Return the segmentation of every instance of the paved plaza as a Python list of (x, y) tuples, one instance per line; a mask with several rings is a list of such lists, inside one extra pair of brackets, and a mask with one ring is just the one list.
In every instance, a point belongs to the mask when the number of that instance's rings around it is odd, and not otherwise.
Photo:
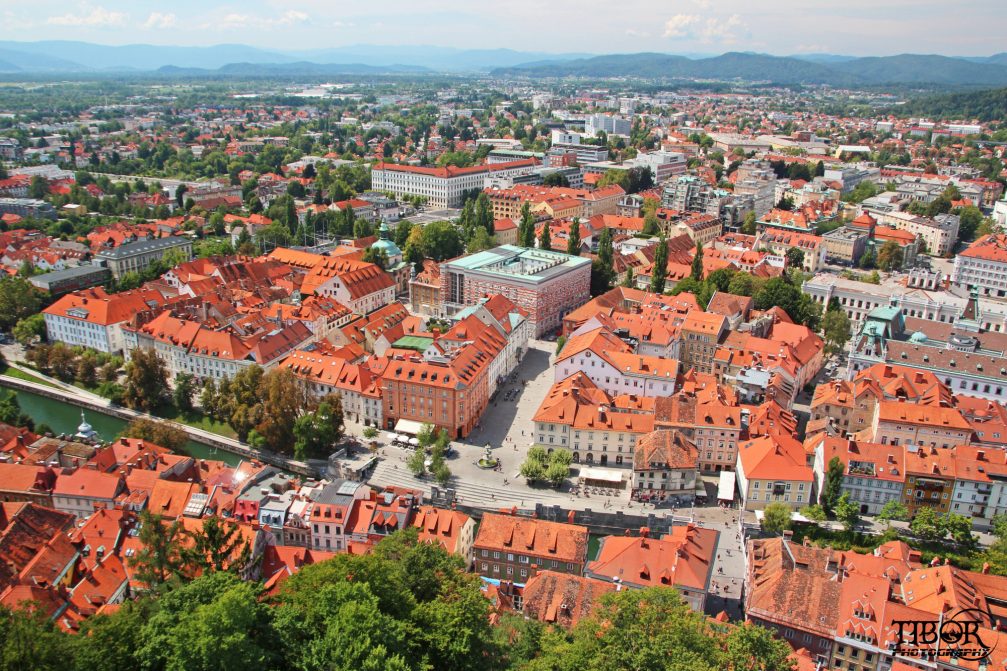
[[(534, 441), (532, 418), (553, 383), (554, 342), (533, 340), (517, 372), (516, 379), (502, 386), (484, 414), (479, 427), (466, 439), (452, 442), (453, 452), (447, 460), (453, 477), (447, 487), (454, 488), (459, 504), (481, 508), (533, 508), (536, 504), (558, 505), (566, 509), (591, 510), (643, 515), (674, 515), (677, 521), (691, 519), (701, 526), (721, 531), (706, 612), (715, 614), (725, 610), (733, 617), (740, 617), (741, 588), (744, 575), (744, 561), (737, 509), (715, 506), (672, 508), (630, 501), (628, 489), (614, 495), (576, 493), (572, 490), (577, 468), (574, 464), (572, 478), (559, 489), (546, 486), (529, 487), (518, 471)], [(388, 432), (382, 431), (379, 437), (379, 461), (368, 480), (376, 485), (409, 487), (428, 492), (435, 483), (430, 477), (416, 478), (410, 472), (406, 463), (412, 453), (410, 449), (390, 444)], [(477, 463), (487, 447), (501, 463), (500, 471), (483, 469)], [(708, 478), (709, 501), (715, 500), (715, 482)], [(348, 430), (359, 435), (361, 428), (348, 423)], [(745, 521), (754, 523), (754, 516), (748, 513)], [(514, 396), (508, 401), (508, 391)]]

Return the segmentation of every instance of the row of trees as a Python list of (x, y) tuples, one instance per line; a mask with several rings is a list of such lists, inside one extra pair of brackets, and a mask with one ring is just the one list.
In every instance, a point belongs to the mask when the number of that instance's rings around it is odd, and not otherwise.
[[(73, 670), (116, 669), (265, 669), (397, 671), (465, 671), (476, 668), (492, 671), (607, 671), (611, 669), (780, 671), (792, 669), (789, 647), (766, 630), (750, 624), (732, 626), (715, 622), (691, 610), (673, 587), (615, 591), (603, 597), (590, 615), (568, 630), (505, 613), (491, 625), (491, 603), (481, 592), (480, 578), (464, 571), (463, 560), (434, 544), (418, 543), (415, 531), (399, 532), (380, 543), (366, 556), (343, 554), (324, 562), (304, 567), (271, 596), (206, 558), (227, 553), (219, 533), (203, 529), (208, 549), (200, 560), (202, 575), (187, 583), (176, 577), (176, 561), (153, 561), (144, 576), (167, 576), (153, 592), (114, 611), (85, 620), (79, 635), (64, 635), (41, 612), (0, 610), (0, 669)], [(146, 552), (183, 559), (170, 532), (145, 543)]]
[(344, 427), (342, 400), (338, 394), (326, 395), (318, 400), (308, 393), (290, 369), (281, 369), (265, 372), (256, 364), (240, 370), (234, 377), (216, 382), (211, 378), (204, 382), (199, 398), (203, 411), (210, 416), (231, 426), (239, 438), (258, 448), (265, 448), (300, 459), (327, 457), (343, 435)]

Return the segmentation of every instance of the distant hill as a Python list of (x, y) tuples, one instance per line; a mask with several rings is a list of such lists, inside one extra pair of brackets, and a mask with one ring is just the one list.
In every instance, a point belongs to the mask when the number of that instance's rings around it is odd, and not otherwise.
[(0, 71), (9, 72), (69, 72), (85, 69), (78, 63), (44, 54), (38, 54), (6, 48), (0, 48)]
[[(213, 70), (233, 63), (288, 64), (309, 62), (319, 64), (336, 64), (356, 63), (369, 66), (403, 68), (403, 63), (440, 71), (482, 71), (540, 60), (564, 60), (584, 57), (588, 54), (554, 54), (518, 51), (510, 49), (484, 49), (470, 50), (446, 47), (361, 45), (309, 50), (278, 51), (237, 44), (226, 44), (207, 47), (186, 47), (139, 44), (120, 46), (109, 46), (76, 41), (52, 41), (30, 42), (0, 41), (0, 60), (4, 61), (9, 71), (154, 71), (166, 66)], [(6, 57), (5, 51), (13, 53), (17, 57)]]
[(969, 86), (984, 85), (988, 86), (1007, 85), (1007, 65), (932, 55), (907, 55), (845, 59), (841, 57), (825, 62), (792, 57), (780, 57), (748, 53), (729, 53), (710, 58), (690, 59), (679, 56), (651, 53), (603, 56), (559, 62), (555, 61), (532, 63), (492, 71), (498, 75), (541, 77), (563, 77), (568, 76), (669, 78), (767, 81), (783, 84), (828, 84), (842, 86), (890, 84), (934, 84)]
[(155, 70), (165, 65), (174, 65), (180, 67), (217, 68), (230, 63), (241, 62), (272, 63), (293, 62), (300, 59), (244, 45), (219, 45), (208, 47), (188, 47), (145, 45), (141, 44), (118, 46), (99, 45), (85, 42), (61, 41), (20, 42), (0, 41), (0, 49), (10, 50), (33, 57), (40, 63), (44, 59), (64, 61), (69, 64), (64, 71), (99, 70)]
[(965, 85), (1007, 85), (1007, 67), (991, 63), (976, 63), (957, 58), (935, 55), (902, 54), (888, 57), (867, 57), (845, 62), (830, 64), (832, 69), (849, 74), (866, 83), (897, 83), (914, 84), (937, 83)]
[(977, 119), (981, 121), (1007, 120), (1007, 88), (930, 96), (916, 99), (907, 103), (899, 112), (906, 114), (923, 116), (936, 119)]
[(356, 63), (344, 64), (323, 64), (308, 62), (296, 62), (277, 64), (245, 63), (230, 63), (215, 69), (205, 68), (188, 68), (173, 66), (165, 66), (158, 69), (156, 73), (168, 76), (241, 76), (252, 77), (275, 76), (319, 76), (352, 75), (411, 74), (421, 74), (431, 72), (426, 68), (408, 65), (374, 66)]

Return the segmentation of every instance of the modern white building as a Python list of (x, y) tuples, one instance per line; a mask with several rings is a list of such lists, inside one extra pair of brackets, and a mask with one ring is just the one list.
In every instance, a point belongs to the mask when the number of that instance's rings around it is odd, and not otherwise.
[(73, 346), (81, 346), (108, 353), (120, 353), (124, 350), (123, 326), (137, 314), (160, 307), (166, 301), (160, 292), (152, 290), (139, 290), (109, 294), (100, 286), (63, 296), (43, 311), (49, 342), (60, 342)]
[(481, 190), (486, 177), (492, 174), (506, 176), (527, 174), (538, 164), (535, 160), (528, 159), (503, 163), (490, 164), (461, 168), (450, 166), (437, 168), (383, 163), (377, 163), (371, 168), (372, 190), (393, 193), (396, 197), (411, 196), (425, 196), (429, 204), (438, 207), (460, 207), (464, 193), (477, 189)]

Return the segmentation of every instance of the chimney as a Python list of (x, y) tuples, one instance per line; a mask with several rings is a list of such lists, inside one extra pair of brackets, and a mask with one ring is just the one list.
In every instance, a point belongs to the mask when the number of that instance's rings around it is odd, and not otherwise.
[(982, 574), (989, 574), (990, 568), (990, 566), (988, 562), (984, 562), (981, 571)]

